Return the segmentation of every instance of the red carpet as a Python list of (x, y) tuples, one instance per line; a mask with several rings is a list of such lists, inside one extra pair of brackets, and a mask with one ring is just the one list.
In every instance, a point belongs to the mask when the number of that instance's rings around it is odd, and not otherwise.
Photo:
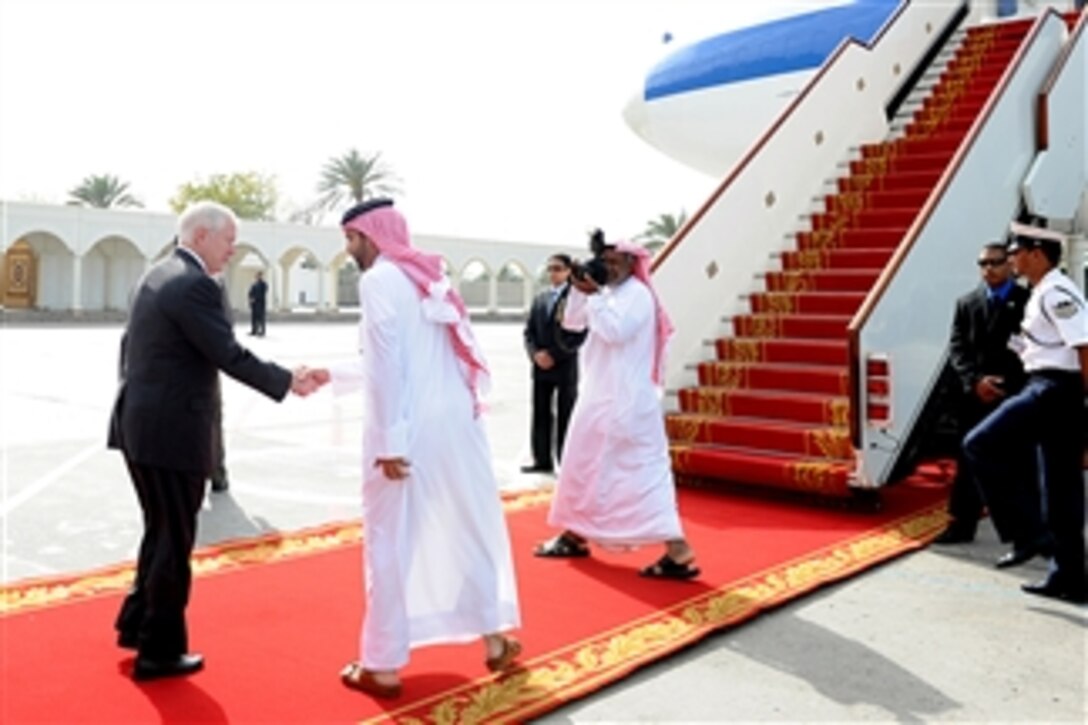
[[(674, 468), (681, 480), (722, 481), (840, 496), (850, 495), (848, 480), (855, 456), (846, 434), (849, 419), (847, 329), (850, 320), (909, 229), (1017, 51), (1033, 19), (970, 28), (955, 55), (899, 139), (864, 146), (837, 183), (839, 193), (825, 196), (824, 209), (811, 215), (805, 229), (796, 233), (796, 248), (782, 254), (780, 269), (770, 269), (763, 275), (765, 292), (750, 295), (750, 313), (732, 317), (732, 335), (715, 341), (716, 360), (700, 363), (698, 384), (678, 391), (679, 411), (667, 416)], [(1077, 15), (1071, 12), (1065, 19), (1072, 25)]]
[(547, 494), (530, 494), (511, 499), (509, 517), (523, 606), (524, 668), (499, 679), (486, 675), (479, 644), (419, 649), (404, 674), (405, 692), (400, 701), (384, 706), (339, 684), (338, 669), (354, 657), (361, 614), (360, 529), (350, 524), (208, 548), (198, 553), (190, 620), (192, 646), (209, 658), (206, 670), (190, 678), (136, 684), (128, 678), (133, 654), (115, 647), (111, 624), (131, 572), (127, 565), (63, 578), (19, 583), (0, 589), (1, 722), (351, 722), (375, 718), (405, 722), (520, 722), (603, 686), (710, 633), (926, 543), (946, 522), (940, 471), (933, 471), (884, 492), (882, 509), (875, 513), (811, 508), (759, 498), (729, 497), (702, 490), (681, 491), (681, 511), (704, 573), (698, 582), (647, 582), (635, 570), (660, 554), (656, 547), (625, 555), (600, 555), (574, 562), (540, 560), (530, 555), (534, 543), (550, 534), (544, 522)]

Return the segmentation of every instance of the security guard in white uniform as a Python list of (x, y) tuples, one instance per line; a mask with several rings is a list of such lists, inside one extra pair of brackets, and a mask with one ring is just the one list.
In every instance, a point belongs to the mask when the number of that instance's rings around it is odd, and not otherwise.
[[(1083, 603), (1088, 593), (1085, 565), (1084, 398), (1088, 385), (1088, 303), (1073, 282), (1057, 269), (1061, 258), (1062, 236), (1048, 230), (1016, 224), (1011, 229), (1009, 250), (1016, 272), (1030, 282), (1033, 291), (1026, 305), (1021, 331), (1010, 343), (1019, 351), (1029, 380), (1021, 392), (1009, 398), (967, 435), (964, 445), (984, 498), (1001, 491), (1034, 486), (1034, 482), (1012, 481), (1007, 476), (1011, 456), (1041, 456), (1047, 523), (1054, 545), (1053, 560), (1046, 580), (1022, 585), (1024, 592)], [(1027, 558), (1041, 552), (1023, 551)]]

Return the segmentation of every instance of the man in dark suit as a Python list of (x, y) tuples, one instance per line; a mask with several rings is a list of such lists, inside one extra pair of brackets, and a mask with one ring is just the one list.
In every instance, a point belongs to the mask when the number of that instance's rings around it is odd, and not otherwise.
[(263, 279), (263, 272), (257, 271), (254, 281), (248, 292), (248, 299), (251, 315), (251, 330), (250, 335), (259, 336), (264, 336), (266, 327), (266, 316), (267, 284)]
[[(1022, 388), (1026, 378), (1020, 358), (1009, 346), (1009, 338), (1019, 331), (1029, 291), (1014, 281), (1004, 241), (984, 245), (977, 259), (983, 283), (957, 301), (950, 344), (950, 364), (960, 383), (961, 393), (958, 418), (960, 434), (965, 435), (1009, 396)], [(983, 506), (983, 501), (961, 446), (948, 509), (953, 521), (937, 539), (936, 543), (951, 544), (973, 541)], [(1023, 516), (1027, 526), (1043, 531), (1038, 496), (1020, 503), (1024, 511), (1011, 511), (1004, 505), (991, 506), (990, 514), (1000, 534), (1007, 534), (1014, 528), (1009, 516)], [(1019, 473), (1025, 480), (1037, 478), (1037, 469), (1029, 466)], [(997, 561), (999, 567), (1014, 565), (1010, 552)]]
[[(533, 394), (531, 440), (533, 464), (521, 467), (523, 472), (551, 473), (554, 469), (552, 448), (553, 426), (555, 430), (555, 461), (560, 460), (570, 414), (577, 396), (578, 369), (577, 350), (585, 338), (586, 332), (575, 333), (563, 330), (560, 325), (568, 294), (572, 260), (567, 254), (556, 254), (549, 258), (547, 268), (550, 287), (535, 298), (524, 331), (525, 347), (532, 363)], [(557, 412), (553, 418), (553, 398)]]
[(224, 310), (221, 289), (211, 276), (224, 269), (233, 251), (237, 222), (229, 209), (208, 201), (192, 205), (179, 217), (179, 247), (143, 275), (133, 293), (121, 349), (121, 380), (110, 423), (109, 446), (122, 452), (143, 512), (144, 529), (133, 588), (123, 603), (115, 624), (120, 646), (138, 650), (132, 676), (139, 680), (192, 673), (203, 667), (203, 657), (189, 653), (184, 612), (189, 598), (191, 575), (189, 560), (195, 540), (197, 515), (213, 465), (213, 418), (219, 369), (279, 401), (291, 390), (302, 395), (313, 390), (304, 370), (293, 372), (259, 359), (238, 344)]

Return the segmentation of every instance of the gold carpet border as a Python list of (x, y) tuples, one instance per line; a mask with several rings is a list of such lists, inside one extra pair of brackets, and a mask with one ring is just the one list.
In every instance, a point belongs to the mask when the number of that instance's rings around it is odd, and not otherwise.
[(525, 662), (523, 668), (501, 678), (489, 677), (415, 702), (402, 708), (362, 722), (366, 723), (395, 722), (404, 725), (517, 722), (597, 689), (603, 684), (721, 628), (745, 620), (760, 612), (909, 550), (920, 547), (938, 535), (948, 522), (945, 503), (939, 503), (849, 540), (819, 549), (641, 618)]
[[(252, 565), (272, 563), (325, 552), (346, 546), (356, 545), (364, 539), (360, 522), (338, 522), (289, 533), (268, 534), (253, 538), (234, 540), (194, 550), (191, 562), (194, 577), (226, 572)], [(132, 561), (86, 572), (27, 580), (0, 587), (0, 617), (39, 608), (70, 603), (129, 589), (134, 577), (134, 566)], [(503, 493), (503, 509), (509, 514), (550, 503), (554, 489), (548, 488)]]

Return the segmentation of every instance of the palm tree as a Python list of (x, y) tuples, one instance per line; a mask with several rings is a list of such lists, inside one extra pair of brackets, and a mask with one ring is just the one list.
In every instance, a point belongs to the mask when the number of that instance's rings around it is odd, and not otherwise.
[(75, 205), (85, 205), (96, 208), (131, 207), (142, 207), (143, 203), (128, 193), (129, 182), (122, 182), (117, 176), (107, 175), (89, 175), (80, 184), (69, 191), (70, 199), (69, 203)]
[(655, 253), (671, 240), (685, 223), (687, 219), (686, 211), (682, 210), (678, 215), (668, 214), (661, 214), (655, 219), (648, 221), (645, 230), (638, 237), (642, 242), (644, 247), (653, 253)]
[(347, 202), (358, 203), (366, 199), (383, 194), (392, 194), (397, 192), (395, 174), (382, 162), (380, 153), (376, 153), (371, 156), (363, 156), (357, 149), (353, 148), (343, 155), (331, 158), (323, 168), (317, 190), (322, 195), (317, 203), (317, 208), (326, 211), (331, 210)]

